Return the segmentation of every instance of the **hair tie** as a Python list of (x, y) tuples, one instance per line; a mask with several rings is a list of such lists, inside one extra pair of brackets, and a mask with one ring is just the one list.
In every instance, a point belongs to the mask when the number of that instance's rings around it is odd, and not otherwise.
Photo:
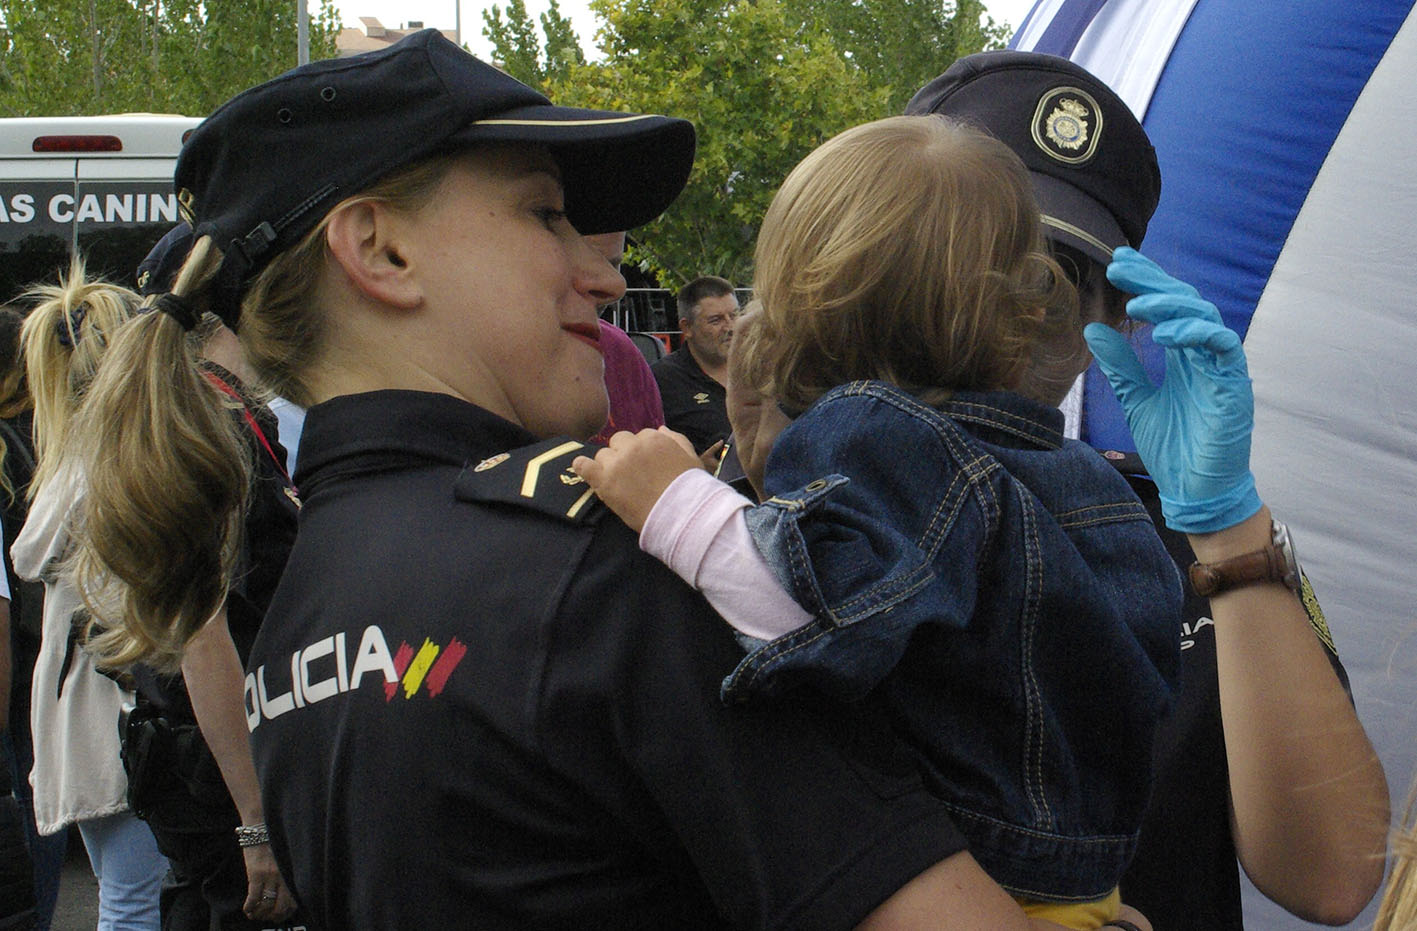
[(55, 328), (59, 343), (66, 348), (71, 348), (78, 342), (80, 328), (86, 316), (86, 304), (80, 304), (65, 316), (61, 316), (55, 323)]
[(192, 331), (197, 325), (202, 315), (183, 297), (168, 292), (158, 296), (153, 305), (157, 310), (170, 316), (180, 324), (185, 331)]

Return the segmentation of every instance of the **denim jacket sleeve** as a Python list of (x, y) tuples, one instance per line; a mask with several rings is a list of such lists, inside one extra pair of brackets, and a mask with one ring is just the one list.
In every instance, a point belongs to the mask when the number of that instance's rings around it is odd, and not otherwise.
[(772, 498), (747, 512), (747, 523), (761, 552), (781, 583), (814, 618), (813, 623), (755, 648), (723, 683), (725, 700), (741, 700), (807, 681), (842, 699), (854, 699), (871, 690), (896, 666), (914, 630), (924, 623), (962, 628), (972, 616), (976, 599), (978, 554), (992, 532), (990, 471), (998, 465), (973, 454), (952, 421), (885, 386), (863, 383), (832, 391), (783, 432), (768, 462), (766, 484)]

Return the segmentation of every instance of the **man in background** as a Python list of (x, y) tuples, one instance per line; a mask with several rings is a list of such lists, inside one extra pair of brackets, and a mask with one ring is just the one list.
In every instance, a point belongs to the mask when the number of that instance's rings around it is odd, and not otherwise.
[(730, 431), (726, 408), (727, 358), (739, 305), (731, 282), (718, 276), (705, 276), (692, 280), (679, 291), (677, 302), (682, 339), (678, 349), (653, 364), (652, 369), (661, 395), (666, 426), (688, 437), (697, 452), (702, 454), (725, 439)]

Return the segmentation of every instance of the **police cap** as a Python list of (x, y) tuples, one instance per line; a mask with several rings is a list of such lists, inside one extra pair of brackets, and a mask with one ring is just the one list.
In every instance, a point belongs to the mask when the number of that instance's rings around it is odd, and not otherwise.
[(183, 221), (167, 232), (153, 247), (137, 268), (136, 277), (139, 293), (143, 295), (161, 294), (169, 291), (177, 275), (180, 271), (193, 244), (194, 238), (192, 228)]
[(1001, 49), (963, 57), (915, 94), (906, 109), (906, 114), (939, 114), (979, 128), (1002, 141), (1017, 153), (1031, 173), (1046, 235), (1107, 263), (1116, 247), (1126, 245), (1139, 248), (1159, 199), (1161, 179), (1155, 152), (1143, 128), (1128, 106), (1108, 87), (1077, 64), (1058, 56)]
[(681, 119), (553, 106), (542, 94), (477, 59), (433, 29), (419, 31), (382, 51), (306, 64), (235, 96), (194, 129), (179, 157), (175, 178), (178, 199), (197, 236), (211, 235), (225, 256), (213, 291), (213, 311), (235, 329), (241, 295), (273, 256), (297, 243), (333, 206), (399, 168), (444, 151), (484, 141), (544, 144), (560, 168), (570, 220), (585, 234), (631, 229), (659, 215), (683, 189), (692, 164), (695, 143), (693, 125)]

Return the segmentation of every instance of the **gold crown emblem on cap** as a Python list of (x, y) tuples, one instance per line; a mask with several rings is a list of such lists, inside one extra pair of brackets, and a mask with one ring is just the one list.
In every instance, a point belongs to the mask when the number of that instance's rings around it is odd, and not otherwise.
[(195, 226), (195, 197), (192, 192), (188, 188), (183, 188), (177, 193), (177, 198), (179, 213), (183, 221), (187, 222), (191, 226)]
[(1037, 147), (1056, 161), (1077, 165), (1087, 162), (1095, 154), (1102, 132), (1102, 115), (1096, 101), (1085, 92), (1077, 88), (1053, 88), (1040, 99), (1033, 121), (1032, 134)]

